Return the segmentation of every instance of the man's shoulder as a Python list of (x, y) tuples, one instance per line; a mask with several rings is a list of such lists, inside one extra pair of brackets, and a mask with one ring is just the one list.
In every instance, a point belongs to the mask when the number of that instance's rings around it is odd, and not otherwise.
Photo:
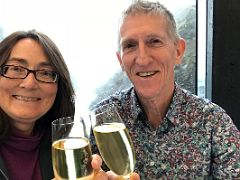
[(135, 88), (131, 87), (130, 88), (115, 92), (115, 93), (110, 95), (102, 100), (96, 104), (96, 106), (100, 106), (106, 104), (121, 104), (127, 101), (130, 101), (133, 97), (134, 99), (135, 95), (134, 89)]
[(198, 96), (194, 94), (189, 91), (182, 88), (178, 87), (177, 91), (179, 91), (176, 93), (180, 100), (182, 104), (183, 104), (188, 108), (197, 109), (205, 113), (211, 113), (209, 114), (223, 112), (225, 113), (225, 110), (220, 106), (206, 98)]
[(195, 127), (202, 127), (203, 125), (206, 127), (216, 127), (221, 126), (232, 127), (234, 126), (231, 118), (224, 109), (220, 106), (205, 98), (200, 97), (188, 91), (181, 88), (179, 88), (177, 93), (180, 97), (175, 98), (175, 102), (172, 103), (170, 107), (173, 120), (171, 121), (176, 121), (174, 118), (180, 119), (179, 124)]

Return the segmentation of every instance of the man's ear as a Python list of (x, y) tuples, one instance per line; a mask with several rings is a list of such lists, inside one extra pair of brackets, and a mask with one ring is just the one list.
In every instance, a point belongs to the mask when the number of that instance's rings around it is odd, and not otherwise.
[(181, 64), (183, 56), (184, 56), (185, 51), (186, 47), (186, 43), (184, 39), (180, 38), (180, 39), (177, 43), (177, 51), (175, 64), (177, 65)]
[(119, 51), (117, 51), (116, 54), (120, 65), (122, 69), (122, 71), (124, 71), (124, 67), (122, 61), (121, 55)]

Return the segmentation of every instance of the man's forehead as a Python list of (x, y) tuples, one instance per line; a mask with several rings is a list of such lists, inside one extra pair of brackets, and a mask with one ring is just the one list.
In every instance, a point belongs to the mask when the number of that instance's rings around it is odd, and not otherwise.
[(145, 16), (132, 16), (125, 20), (122, 25), (120, 31), (120, 37), (121, 41), (125, 39), (131, 38), (139, 36), (151, 36), (163, 34), (167, 30), (165, 20), (161, 20), (159, 17)]

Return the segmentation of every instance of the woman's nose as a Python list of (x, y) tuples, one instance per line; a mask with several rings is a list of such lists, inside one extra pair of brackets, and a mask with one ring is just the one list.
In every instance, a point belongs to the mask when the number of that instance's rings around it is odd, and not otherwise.
[(38, 82), (37, 79), (36, 79), (34, 74), (33, 73), (29, 73), (25, 79), (23, 79), (20, 85), (21, 87), (30, 88), (36, 88), (38, 86)]

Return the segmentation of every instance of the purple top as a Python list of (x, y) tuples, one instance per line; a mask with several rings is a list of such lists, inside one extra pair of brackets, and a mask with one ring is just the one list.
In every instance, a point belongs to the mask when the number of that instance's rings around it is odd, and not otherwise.
[(0, 145), (0, 152), (5, 162), (8, 173), (10, 179), (19, 180), (33, 180), (31, 179), (37, 180), (42, 180), (39, 162), (39, 146), (42, 135), (42, 133), (36, 133), (30, 136), (28, 136), (24, 135), (17, 130), (13, 129), (9, 138), (9, 139)]

